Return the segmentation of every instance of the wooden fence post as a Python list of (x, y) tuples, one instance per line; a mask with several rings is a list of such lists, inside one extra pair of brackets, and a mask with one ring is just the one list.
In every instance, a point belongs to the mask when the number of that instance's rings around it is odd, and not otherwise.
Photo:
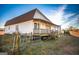
[(18, 31), (17, 33), (14, 34), (14, 38), (13, 45), (13, 54), (20, 54), (20, 43), (19, 45), (20, 41), (19, 43), (20, 39), (20, 35)]

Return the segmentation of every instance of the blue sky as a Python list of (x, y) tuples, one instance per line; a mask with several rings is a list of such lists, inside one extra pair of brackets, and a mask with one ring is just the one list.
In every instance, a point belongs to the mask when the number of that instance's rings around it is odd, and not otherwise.
[[(78, 23), (75, 22), (79, 21), (75, 19), (79, 17), (74, 14), (78, 14), (79, 12), (79, 7), (78, 9), (79, 5), (77, 4), (71, 4), (67, 5), (61, 4), (0, 4), (0, 27), (4, 27), (4, 25), (6, 21), (18, 16), (27, 12), (31, 10), (36, 8), (40, 10), (46, 17), (47, 15), (47, 19), (48, 18), (54, 23), (58, 25), (61, 25), (63, 27), (67, 27), (68, 25), (72, 25), (73, 20), (74, 22), (73, 26), (76, 25), (77, 25), (78, 28)], [(75, 16), (76, 17), (71, 17), (71, 16)], [(72, 18), (74, 19), (71, 19)]]

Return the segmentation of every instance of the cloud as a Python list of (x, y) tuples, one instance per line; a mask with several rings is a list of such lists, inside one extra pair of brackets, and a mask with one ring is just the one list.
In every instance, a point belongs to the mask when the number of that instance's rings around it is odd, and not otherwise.
[(47, 16), (51, 19), (52, 22), (58, 25), (61, 25), (64, 21), (63, 22), (64, 14), (64, 10), (66, 9), (67, 5), (64, 5), (60, 7), (56, 10), (52, 10), (51, 12), (51, 15)]
[(78, 20), (79, 16), (79, 15), (75, 16), (74, 18), (71, 19), (73, 20), (69, 19), (71, 20), (61, 26), (63, 30), (64, 29), (67, 28), (71, 26), (79, 28), (79, 21), (78, 23), (79, 19)]
[(70, 26), (76, 25), (77, 19), (79, 16), (76, 17), (72, 19), (70, 19), (70, 17), (75, 15), (75, 13), (67, 13), (64, 11), (67, 7), (67, 5), (64, 5), (60, 7), (56, 10), (51, 10), (50, 13), (51, 11), (51, 15), (48, 16), (54, 24), (61, 25), (61, 28), (64, 29), (69, 27)]
[(67, 19), (72, 16), (76, 14), (74, 13), (68, 13), (64, 15), (64, 18)]

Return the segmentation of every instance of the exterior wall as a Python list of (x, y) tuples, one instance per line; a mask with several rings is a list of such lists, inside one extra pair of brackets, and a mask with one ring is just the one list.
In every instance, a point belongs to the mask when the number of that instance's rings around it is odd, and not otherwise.
[(38, 20), (33, 20), (34, 23), (39, 23), (40, 29), (50, 29), (51, 30), (52, 25), (48, 23)]
[[(50, 29), (54, 28), (54, 25), (52, 25), (48, 23), (46, 23), (42, 21), (36, 20), (38, 21), (34, 20), (34, 23), (39, 23), (40, 27), (40, 29)], [(44, 20), (46, 21), (47, 20), (48, 22), (48, 19), (43, 16), (39, 11), (36, 11), (34, 17), (32, 18)]]
[(32, 18), (37, 19), (41, 19), (47, 21), (45, 20), (49, 21), (38, 11), (36, 11), (34, 17)]
[(54, 31), (58, 30), (57, 29), (57, 26), (53, 25), (52, 25), (51, 29)]
[(16, 23), (15, 25), (11, 25), (5, 26), (5, 33), (10, 34), (16, 31)]
[(11, 34), (17, 31), (16, 28), (17, 25), (18, 27), (18, 31), (21, 33), (29, 33), (33, 32), (33, 24), (32, 20), (30, 21), (28, 21), (16, 24), (12, 25), (5, 26), (5, 33)]

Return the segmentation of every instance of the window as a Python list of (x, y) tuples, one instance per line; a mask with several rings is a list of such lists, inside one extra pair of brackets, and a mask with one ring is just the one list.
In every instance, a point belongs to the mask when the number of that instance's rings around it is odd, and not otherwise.
[(34, 29), (39, 29), (39, 24), (38, 23), (34, 23)]
[(9, 25), (8, 30), (10, 30), (10, 26)]
[(17, 24), (16, 27), (16, 31), (19, 31), (18, 26)]

